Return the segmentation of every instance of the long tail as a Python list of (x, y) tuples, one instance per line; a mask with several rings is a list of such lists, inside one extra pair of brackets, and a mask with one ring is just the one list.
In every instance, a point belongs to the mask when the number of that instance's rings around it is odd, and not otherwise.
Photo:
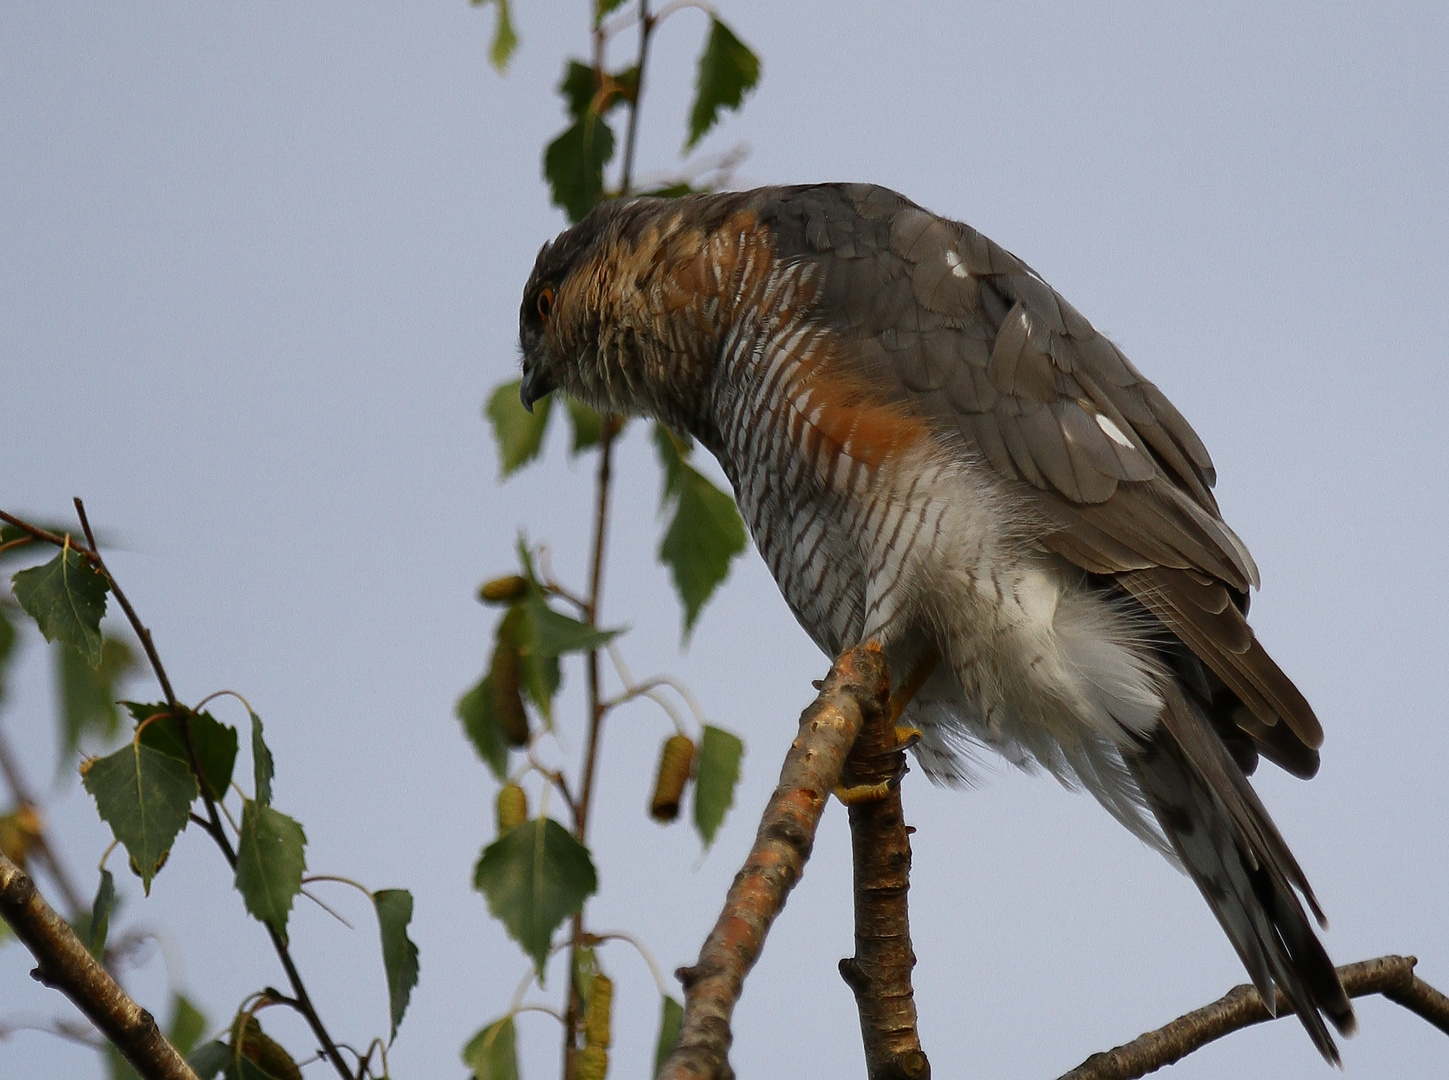
[(1300, 893), (1322, 926), (1326, 922), (1304, 874), (1241, 770), (1201, 713), (1174, 685), (1166, 686), (1163, 722), (1138, 752), (1127, 755), (1129, 765), (1164, 832), (1228, 936), (1271, 1012), (1274, 1008), (1274, 983), (1280, 988), (1323, 1056), (1334, 1065), (1340, 1062), (1338, 1050), (1324, 1021), (1325, 1015), (1344, 1036), (1352, 1033), (1356, 1023), (1350, 1000), (1299, 899)]

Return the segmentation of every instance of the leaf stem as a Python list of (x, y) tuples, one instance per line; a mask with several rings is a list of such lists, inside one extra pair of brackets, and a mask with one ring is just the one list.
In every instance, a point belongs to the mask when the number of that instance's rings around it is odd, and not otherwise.
[[(176, 712), (192, 771), (198, 778), (203, 775), (185, 709), (179, 705), (149, 631), (143, 624), (101, 556), (81, 499), (75, 497), (74, 504), (89, 546), (82, 554), (105, 576), (116, 599), (141, 643), (161, 687), (169, 708)], [(293, 988), (300, 1009), (327, 1056), (343, 1080), (353, 1080), (352, 1074), (312, 1004), (300, 975), (291, 957), (287, 943), (271, 925), (265, 924), (274, 948)], [(207, 820), (199, 822), (216, 843), (232, 869), (237, 867), (237, 856), (222, 827), (216, 803), (206, 789), (205, 784), (200, 784), (200, 793), (207, 811)], [(5, 519), (42, 539), (63, 544), (64, 539), (14, 520), (5, 515)]]

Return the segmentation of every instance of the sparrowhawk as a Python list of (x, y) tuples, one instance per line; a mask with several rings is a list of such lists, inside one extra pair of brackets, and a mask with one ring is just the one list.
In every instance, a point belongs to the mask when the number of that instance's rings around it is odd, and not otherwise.
[(1303, 908), (1324, 919), (1303, 872), (1247, 780), (1261, 755), (1300, 777), (1315, 773), (1323, 731), (1307, 701), (1258, 643), (1244, 616), (1259, 573), (1247, 549), (1218, 513), (1212, 462), (1201, 440), (1165, 396), (1107, 339), (1023, 262), (969, 227), (934, 215), (889, 190), (869, 185), (821, 185), (604, 203), (541, 250), (524, 292), (520, 320), (525, 406), (556, 388), (600, 410), (653, 417), (712, 451), (728, 477), (754, 541), (800, 624), (827, 655), (866, 640), (882, 644), (898, 686), (921, 679), (903, 718), (924, 732), (915, 754), (933, 779), (960, 779), (980, 746), (1089, 790), (1120, 822), (1182, 866), (1197, 884), (1270, 1008), (1277, 984), (1326, 1058), (1338, 1059), (1324, 1016), (1345, 1034), (1355, 1023), (1349, 999)]

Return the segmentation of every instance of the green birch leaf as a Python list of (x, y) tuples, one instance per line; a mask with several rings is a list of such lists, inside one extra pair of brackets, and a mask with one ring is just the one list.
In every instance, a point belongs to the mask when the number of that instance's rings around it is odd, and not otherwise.
[(68, 546), (53, 559), (44, 565), (18, 572), (12, 578), (13, 592), (23, 608), (35, 620), (47, 641), (59, 641), (79, 652), (94, 669), (102, 662), (102, 639), (99, 624), (105, 612), (109, 582), (72, 547)]
[(105, 1050), (108, 1080), (143, 1080), (114, 1044), (107, 1042)]
[[(552, 727), (552, 701), (561, 684), (561, 669), (556, 655), (548, 653), (540, 647), (540, 630), (534, 618), (531, 602), (526, 601), (512, 606), (500, 622), (496, 632), (497, 640), (511, 642), (519, 651), (519, 676), (524, 689), (539, 711), (548, 727)], [(528, 578), (533, 581), (532, 568), (528, 567)], [(539, 597), (536, 585), (530, 596)]]
[(135, 740), (111, 755), (82, 764), (82, 784), (96, 801), (98, 812), (127, 851), (139, 873), (148, 894), (150, 884), (178, 834), (187, 826), (190, 804), (200, 795), (197, 782), (186, 763)]
[(721, 109), (738, 110), (746, 93), (756, 87), (760, 74), (760, 60), (717, 18), (712, 18), (710, 35), (699, 60), (696, 87), (696, 97), (691, 114), (685, 151), (690, 150), (717, 121)]
[(231, 1051), (226, 1042), (218, 1039), (209, 1041), (187, 1055), (187, 1063), (197, 1075), (200, 1080), (212, 1080), (227, 1067), (231, 1060)]
[(707, 847), (712, 843), (717, 831), (733, 801), (735, 788), (740, 775), (740, 765), (744, 749), (742, 741), (732, 734), (716, 727), (705, 725), (700, 745), (694, 793), (694, 819), (697, 830)]
[(473, 1036), (464, 1047), (462, 1053), (463, 1062), (471, 1069), (474, 1080), (519, 1080), (514, 1020), (511, 1015), (492, 1023)]
[(274, 759), (264, 739), (262, 722), (258, 716), (249, 710), (251, 725), (251, 736), (254, 778), (254, 791), (257, 802), (263, 806), (269, 806), (272, 798), (271, 784), (275, 774)]
[(129, 646), (121, 640), (106, 637), (102, 645), (100, 665), (93, 668), (72, 648), (56, 648), (55, 655), (60, 692), (62, 745), (58, 768), (68, 769), (83, 737), (92, 733), (107, 742), (113, 740), (119, 731), (120, 721), (115, 695), (117, 683), (136, 668), (136, 660)]
[(563, 75), (557, 87), (557, 91), (564, 100), (568, 115), (575, 120), (583, 118), (588, 112), (594, 97), (596, 88), (593, 67), (578, 60), (570, 59), (565, 64)]
[(413, 915), (413, 899), (409, 891), (404, 889), (377, 890), (372, 896), (379, 923), (384, 965), (390, 1003), (390, 1042), (395, 1039), (398, 1027), (406, 1011), (411, 993), (419, 979), (419, 952), (415, 943), (407, 937), (407, 928)]
[(599, 629), (553, 610), (540, 595), (535, 595), (525, 603), (533, 626), (526, 645), (520, 644), (520, 648), (533, 651), (539, 655), (555, 657), (572, 653), (587, 653), (605, 645), (622, 631), (621, 629)]
[(676, 498), (674, 514), (662, 540), (658, 555), (660, 562), (667, 565), (684, 608), (683, 638), (687, 642), (702, 608), (729, 573), (731, 560), (744, 551), (747, 536), (733, 499), (712, 484), (683, 460), (671, 434), (661, 427), (656, 429), (656, 444), (665, 473), (664, 500)]
[(572, 431), (572, 443), (570, 453), (575, 456), (601, 443), (603, 430), (603, 416), (587, 405), (569, 398), (567, 402)]
[(206, 1017), (195, 1004), (180, 992), (173, 992), (173, 1005), (172, 1018), (167, 1035), (168, 1039), (182, 1055), (189, 1055), (196, 1047), (207, 1027)]
[(595, 25), (601, 22), (604, 18), (622, 5), (625, 0), (596, 0), (595, 9)]
[(0, 604), (0, 703), (4, 700), (6, 691), (5, 678), (5, 669), (12, 655), (18, 639), (18, 633), (6, 612), (4, 604)]
[[(500, 74), (504, 73), (518, 45), (518, 39), (512, 23), (508, 0), (491, 0), (497, 7), (494, 37), (490, 50), (490, 63)], [(490, 0), (472, 0), (473, 6), (480, 6)]]
[[(208, 713), (184, 710), (206, 789), (214, 800), (224, 796), (230, 783), (238, 748), (238, 735), (235, 729), (218, 721)], [(164, 702), (145, 704), (121, 701), (137, 722), (140, 743), (176, 759), (189, 767), (189, 759), (180, 719)]]
[(597, 876), (588, 850), (558, 822), (542, 816), (515, 828), (484, 849), (475, 871), (474, 886), (486, 896), (490, 910), (534, 962), (538, 981), (542, 984), (553, 933), (562, 922), (578, 912), (586, 898), (597, 890)]
[(657, 1041), (653, 1076), (658, 1077), (666, 1061), (677, 1044), (682, 1024), (684, 1012), (682, 1004), (666, 994), (662, 1000), (662, 1008), (659, 1035)]
[(581, 947), (576, 952), (572, 975), (573, 988), (579, 996), (581, 1006), (586, 1010), (593, 987), (593, 977), (601, 972), (595, 950), (591, 947)]
[(552, 202), (564, 210), (572, 223), (578, 223), (603, 197), (603, 169), (613, 156), (615, 144), (612, 129), (602, 117), (586, 112), (549, 144), (545, 151), (543, 175), (550, 187)]
[(109, 920), (114, 906), (115, 898), (114, 878), (108, 869), (102, 868), (97, 892), (93, 902), (90, 918), (87, 948), (95, 958), (99, 959), (103, 954), (108, 934)]
[(250, 914), (275, 929), (286, 941), (286, 926), (293, 899), (300, 890), (305, 866), (305, 835), (302, 826), (292, 818), (258, 802), (244, 799), (238, 845), (235, 884)]
[(495, 714), (494, 699), (489, 678), (485, 675), (481, 681), (458, 700), (455, 711), (464, 728), (465, 733), (479, 755), (499, 782), (506, 780), (508, 764), (508, 748), (499, 730)]
[(552, 399), (551, 395), (536, 402), (531, 413), (524, 409), (519, 394), (521, 379), (496, 387), (485, 410), (492, 426), (499, 453), (501, 479), (505, 479), (522, 466), (538, 457), (546, 429)]

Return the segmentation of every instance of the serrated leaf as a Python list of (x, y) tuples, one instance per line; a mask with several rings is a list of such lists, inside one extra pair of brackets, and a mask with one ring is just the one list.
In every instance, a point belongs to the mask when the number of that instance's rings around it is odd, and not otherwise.
[(87, 947), (93, 956), (99, 959), (104, 951), (108, 934), (109, 922), (115, 900), (114, 878), (108, 869), (102, 868), (96, 895), (94, 899), (90, 916)]
[(60, 695), (62, 744), (58, 769), (68, 769), (83, 737), (93, 733), (106, 742), (114, 739), (119, 729), (119, 717), (115, 698), (116, 684), (135, 668), (136, 660), (129, 646), (121, 640), (106, 637), (102, 645), (100, 664), (93, 669), (74, 649), (62, 647), (55, 650)]
[(206, 1016), (181, 992), (173, 992), (172, 1020), (166, 1037), (181, 1054), (188, 1055), (195, 1049), (207, 1026)]
[(500, 478), (505, 479), (518, 469), (539, 455), (549, 416), (552, 396), (544, 397), (534, 404), (532, 414), (525, 410), (519, 397), (520, 379), (497, 387), (490, 399), (485, 411), (492, 425), (500, 461)]
[(661, 544), (657, 557), (671, 569), (671, 576), (684, 608), (683, 639), (687, 641), (702, 609), (718, 586), (727, 578), (732, 559), (744, 551), (747, 536), (733, 499), (718, 489), (683, 460), (670, 432), (659, 426), (655, 439), (665, 474), (664, 496), (666, 501), (672, 496), (676, 499), (674, 513)]
[(597, 890), (597, 876), (588, 850), (559, 823), (545, 816), (518, 826), (484, 849), (475, 871), (474, 886), (487, 897), (489, 908), (534, 962), (538, 981), (542, 984), (553, 932), (564, 920), (576, 914), (587, 897)]
[(572, 653), (585, 653), (603, 647), (623, 630), (596, 628), (553, 610), (541, 596), (536, 595), (525, 602), (532, 624), (531, 632), (519, 648), (532, 651), (539, 655), (555, 657)]
[(134, 741), (107, 757), (92, 760), (83, 766), (83, 785), (96, 801), (98, 812), (127, 851), (140, 874), (145, 892), (179, 833), (187, 826), (190, 804), (200, 795), (197, 781), (186, 764), (172, 756)]
[(228, 1044), (219, 1039), (209, 1041), (187, 1055), (187, 1063), (197, 1075), (200, 1080), (211, 1080), (225, 1069), (231, 1060), (231, 1052)]
[[(519, 651), (519, 676), (524, 689), (539, 711), (548, 727), (552, 725), (552, 701), (561, 684), (561, 670), (557, 657), (540, 648), (540, 632), (533, 616), (530, 603), (526, 601), (511, 607), (500, 622), (496, 631), (497, 640), (510, 642)], [(532, 569), (527, 567), (530, 581), (534, 581)], [(538, 592), (536, 585), (531, 595), (537, 598)]]
[(604, 18), (622, 5), (625, 0), (596, 0), (595, 9), (595, 25), (597, 26)]
[(238, 845), (235, 883), (248, 911), (258, 920), (268, 924), (286, 939), (286, 925), (293, 900), (300, 890), (305, 866), (305, 832), (298, 822), (274, 809), (251, 800), (244, 800)]
[(552, 202), (564, 210), (572, 223), (577, 223), (601, 200), (603, 193), (603, 168), (613, 157), (615, 142), (612, 129), (602, 117), (586, 112), (549, 144), (545, 151), (543, 175), (550, 187)]
[[(213, 799), (223, 798), (230, 783), (238, 748), (238, 734), (234, 728), (218, 721), (208, 713), (184, 710), (206, 789)], [(179, 717), (164, 702), (145, 704), (127, 701), (122, 703), (136, 720), (141, 744), (168, 755), (189, 766), (190, 761)]]
[(455, 710), (472, 745), (493, 774), (501, 782), (507, 778), (508, 748), (499, 730), (495, 714), (494, 699), (489, 678), (485, 675), (481, 681), (458, 700)]
[(569, 116), (577, 121), (586, 115), (595, 96), (596, 84), (593, 67), (578, 60), (571, 59), (566, 61), (563, 74), (557, 87), (557, 91), (563, 99)]
[(570, 453), (574, 456), (601, 443), (603, 430), (603, 416), (587, 405), (570, 398), (567, 402), (572, 432), (572, 443)]
[(653, 1075), (657, 1078), (677, 1043), (682, 1025), (684, 1012), (682, 1004), (666, 994), (662, 1000), (660, 1028), (657, 1040), (654, 1070)]
[(415, 943), (408, 938), (407, 931), (413, 912), (413, 899), (409, 891), (404, 889), (389, 889), (376, 891), (371, 895), (377, 912), (390, 1007), (390, 1042), (394, 1039), (409, 1002), (410, 995), (419, 978), (419, 952)]
[(23, 609), (35, 620), (47, 641), (59, 641), (80, 653), (93, 668), (101, 663), (102, 639), (98, 624), (105, 613), (109, 582), (71, 546), (67, 546), (53, 559), (44, 565), (17, 572), (12, 578), (12, 588)]
[(710, 725), (705, 725), (700, 745), (694, 793), (694, 823), (706, 847), (711, 844), (733, 801), (735, 788), (740, 775), (740, 765), (744, 749), (742, 741), (731, 733)]
[(492, 1023), (473, 1036), (462, 1050), (462, 1060), (471, 1070), (475, 1080), (519, 1080), (514, 1021), (511, 1015)]
[(251, 740), (254, 771), (254, 790), (256, 801), (263, 806), (270, 806), (272, 793), (271, 785), (275, 774), (274, 760), (269, 748), (264, 740), (262, 722), (257, 715), (249, 710), (251, 725)]
[(687, 153), (717, 121), (721, 109), (738, 110), (746, 93), (754, 88), (760, 76), (760, 63), (754, 53), (736, 37), (730, 29), (717, 18), (712, 18), (710, 34), (699, 61), (696, 83), (696, 97), (691, 113), (688, 138), (684, 147)]

